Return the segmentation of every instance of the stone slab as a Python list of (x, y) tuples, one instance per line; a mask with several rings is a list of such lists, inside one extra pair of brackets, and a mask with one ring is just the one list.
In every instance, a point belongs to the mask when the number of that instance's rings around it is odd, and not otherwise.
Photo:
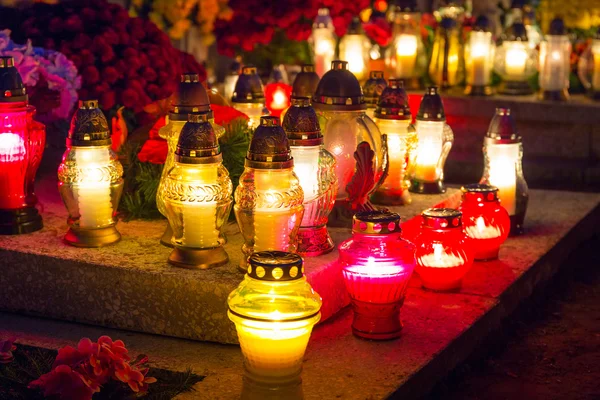
[[(436, 293), (421, 289), (416, 275), (408, 291), (402, 313), (404, 325), (403, 336), (397, 340), (377, 343), (356, 338), (350, 333), (351, 311), (348, 307), (315, 328), (306, 354), (303, 375), (303, 388), (305, 399), (377, 399), (390, 398), (415, 399), (429, 391), (437, 381), (461, 362), (497, 328), (519, 303), (550, 279), (580, 242), (597, 232), (600, 219), (600, 194), (588, 194), (533, 190), (526, 220), (526, 235), (510, 238), (502, 249), (499, 262), (477, 263), (468, 275), (461, 291), (457, 293)], [(179, 396), (178, 400), (197, 399), (238, 399), (242, 390), (242, 357), (238, 347), (163, 337), (4, 313), (0, 313), (0, 337), (17, 336), (19, 343), (55, 348), (75, 343), (82, 337), (96, 338), (104, 334), (123, 339), (134, 354), (145, 353), (157, 367), (178, 370), (191, 369), (207, 377), (195, 386), (196, 392)], [(411, 235), (412, 221), (407, 224), (406, 234)]]
[[(10, 311), (170, 336), (225, 343), (238, 343), (233, 325), (226, 316), (226, 300), (229, 293), (236, 288), (243, 276), (236, 268), (241, 259), (242, 237), (235, 223), (229, 224), (225, 229), (228, 241), (225, 247), (231, 261), (225, 266), (203, 271), (195, 271), (171, 267), (167, 261), (171, 249), (158, 244), (166, 226), (166, 220), (119, 222), (118, 228), (123, 237), (118, 244), (98, 249), (84, 249), (71, 247), (61, 242), (66, 229), (67, 214), (56, 190), (56, 177), (47, 177), (38, 184), (38, 194), (45, 227), (42, 231), (20, 236), (0, 236), (0, 252), (2, 273), (0, 277), (0, 309)], [(308, 279), (323, 299), (323, 320), (329, 318), (349, 302), (337, 262), (337, 250), (326, 255), (307, 258), (305, 263)], [(450, 206), (458, 204), (459, 192), (454, 188), (443, 195), (415, 195), (410, 206), (395, 208), (406, 220), (418, 214), (425, 208), (444, 202)], [(334, 241), (338, 244), (350, 236), (350, 229), (335, 228), (330, 230)]]

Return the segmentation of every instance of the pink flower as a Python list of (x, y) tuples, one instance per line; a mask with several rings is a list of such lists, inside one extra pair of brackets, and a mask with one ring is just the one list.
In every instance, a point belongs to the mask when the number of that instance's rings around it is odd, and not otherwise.
[(100, 391), (100, 386), (91, 381), (86, 379), (84, 376), (67, 365), (59, 365), (50, 372), (31, 382), (28, 387), (32, 389), (41, 389), (45, 397), (54, 396), (62, 400), (88, 400), (92, 399), (93, 394)]
[(148, 384), (156, 382), (156, 378), (150, 377), (146, 377), (145, 375), (148, 371), (148, 369), (139, 370), (126, 363), (123, 367), (115, 371), (115, 377), (122, 382), (127, 383), (132, 390), (136, 393), (142, 393), (148, 391)]
[(0, 340), (0, 364), (6, 364), (12, 362), (14, 358), (14, 356), (12, 352), (16, 350), (16, 346), (14, 346), (14, 341), (17, 340), (13, 337), (6, 340)]

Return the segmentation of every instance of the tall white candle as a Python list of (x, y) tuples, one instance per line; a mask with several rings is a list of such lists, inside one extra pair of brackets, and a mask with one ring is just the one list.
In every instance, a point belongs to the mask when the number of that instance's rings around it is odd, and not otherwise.
[(108, 146), (88, 147), (80, 147), (75, 150), (75, 161), (77, 165), (83, 172), (84, 177), (82, 181), (76, 185), (75, 193), (80, 215), (79, 223), (79, 227), (84, 228), (94, 228), (106, 226), (113, 223), (113, 210), (111, 200), (111, 183), (108, 176), (104, 176), (105, 172), (105, 168), (110, 162), (110, 150)]
[(519, 161), (519, 143), (513, 143), (509, 144), (492, 144), (488, 145), (487, 153), (489, 158), (489, 183), (494, 186), (498, 187), (499, 191), (499, 196), (502, 205), (508, 212), (510, 216), (515, 215), (516, 211), (516, 185), (517, 179), (516, 168)]

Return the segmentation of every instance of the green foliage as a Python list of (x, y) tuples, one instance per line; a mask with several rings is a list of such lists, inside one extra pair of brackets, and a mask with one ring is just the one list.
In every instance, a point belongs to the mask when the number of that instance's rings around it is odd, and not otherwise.
[(248, 150), (252, 134), (245, 120), (241, 119), (235, 119), (229, 124), (225, 126), (226, 132), (220, 139), (220, 144), (223, 157), (223, 164), (228, 171), (232, 182), (234, 191), (239, 183), (239, 179), (244, 169), (244, 165), (246, 154)]
[(311, 54), (310, 47), (307, 41), (297, 41), (291, 40), (286, 37), (285, 33), (281, 31), (277, 31), (274, 35), (270, 43), (266, 45), (261, 44), (257, 45), (251, 52), (244, 52), (242, 55), (245, 63), (255, 65), (261, 70), (270, 71), (275, 65), (284, 64), (294, 64), (296, 65), (311, 62)]

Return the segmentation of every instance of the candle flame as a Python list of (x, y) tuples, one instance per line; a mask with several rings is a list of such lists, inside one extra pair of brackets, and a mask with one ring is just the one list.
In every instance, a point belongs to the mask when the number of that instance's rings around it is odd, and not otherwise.
[(476, 221), (476, 225), (479, 232), (483, 232), (484, 231), (486, 227), (485, 222), (483, 218), (484, 217), (479, 216)]

